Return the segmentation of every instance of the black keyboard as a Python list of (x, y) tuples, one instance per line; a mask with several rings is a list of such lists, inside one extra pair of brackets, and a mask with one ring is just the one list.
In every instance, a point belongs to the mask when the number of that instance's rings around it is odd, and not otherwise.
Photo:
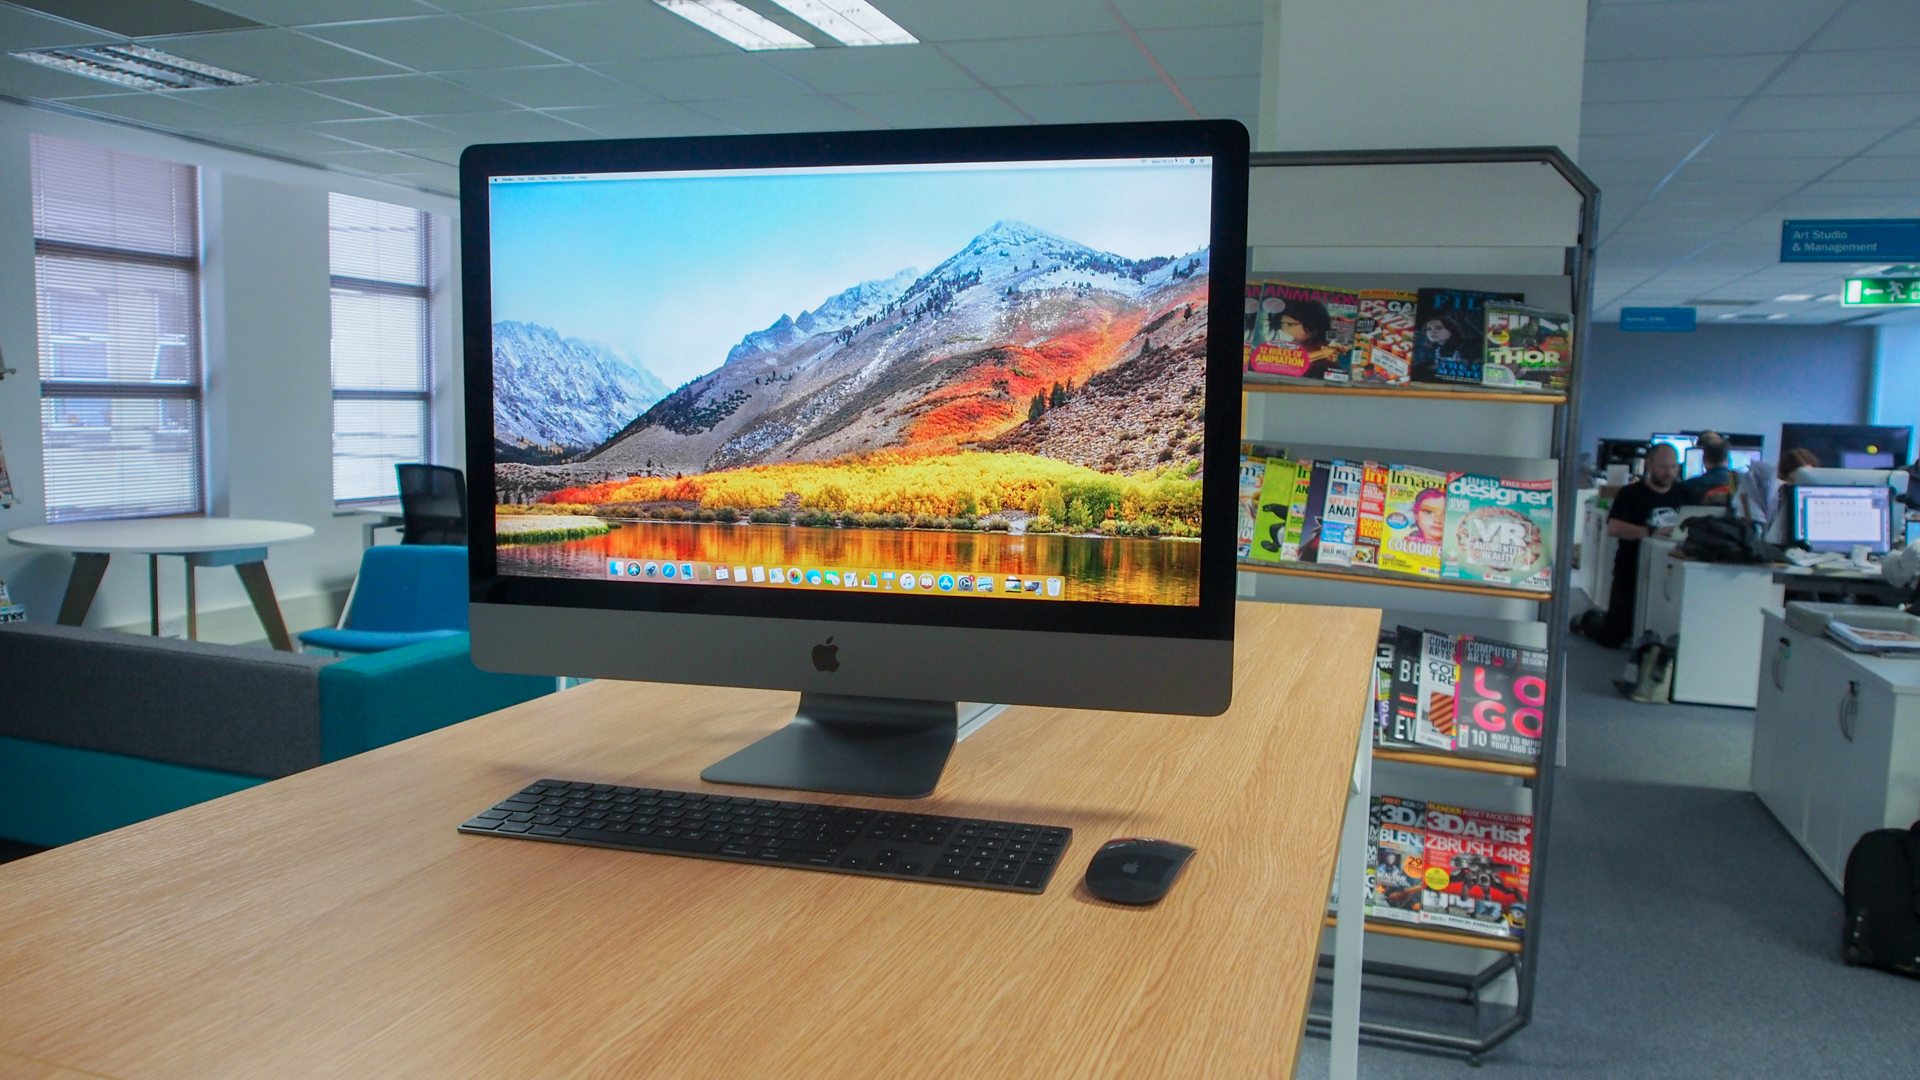
[(1043, 893), (1072, 835), (1071, 829), (1020, 823), (890, 812), (798, 802), (543, 779), (460, 825), (460, 832), (894, 878), (909, 878), (1028, 893)]

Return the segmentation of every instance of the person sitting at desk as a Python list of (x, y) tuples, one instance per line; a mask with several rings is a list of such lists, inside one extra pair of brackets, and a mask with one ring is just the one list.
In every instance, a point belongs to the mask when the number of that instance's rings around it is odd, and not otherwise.
[(1613, 500), (1607, 523), (1607, 534), (1619, 539), (1605, 616), (1589, 633), (1593, 640), (1609, 647), (1620, 647), (1632, 635), (1639, 557), (1639, 541), (1650, 535), (1671, 535), (1672, 525), (1652, 525), (1654, 513), (1665, 508), (1675, 515), (1687, 502), (1685, 493), (1675, 484), (1680, 469), (1674, 446), (1658, 442), (1647, 451), (1643, 477), (1621, 490)]
[(1704, 471), (1698, 476), (1682, 481), (1680, 486), (1689, 505), (1725, 506), (1731, 497), (1734, 476), (1730, 466), (1729, 446), (1726, 440), (1713, 431), (1702, 433), (1697, 444), (1701, 450)]

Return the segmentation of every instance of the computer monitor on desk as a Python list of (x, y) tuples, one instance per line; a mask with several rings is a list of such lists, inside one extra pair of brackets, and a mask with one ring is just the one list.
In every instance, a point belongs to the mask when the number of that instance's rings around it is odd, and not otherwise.
[(1821, 486), (1793, 486), (1793, 540), (1812, 551), (1850, 552), (1863, 544), (1871, 553), (1883, 554), (1890, 550), (1890, 524), (1891, 490), (1884, 486), (1837, 487)]
[(959, 700), (1216, 715), (1230, 704), (1247, 165), (1247, 133), (1230, 121), (480, 146), (461, 165), (474, 658), (485, 669), (802, 691), (795, 722), (706, 770), (710, 781), (909, 797), (931, 794), (955, 737)]

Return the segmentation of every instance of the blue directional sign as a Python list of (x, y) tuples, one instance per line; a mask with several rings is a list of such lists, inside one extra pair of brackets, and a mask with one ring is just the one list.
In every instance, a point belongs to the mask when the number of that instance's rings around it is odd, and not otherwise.
[(1627, 307), (1621, 309), (1619, 328), (1624, 331), (1667, 332), (1690, 332), (1696, 330), (1696, 309), (1691, 307)]
[(1780, 262), (1854, 262), (1920, 259), (1920, 219), (1833, 219), (1829, 220), (1783, 220)]

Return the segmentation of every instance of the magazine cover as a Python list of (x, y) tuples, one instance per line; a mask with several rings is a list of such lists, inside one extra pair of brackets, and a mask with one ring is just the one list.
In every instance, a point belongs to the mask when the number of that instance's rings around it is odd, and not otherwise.
[(1441, 288), (1422, 288), (1417, 295), (1416, 328), (1410, 377), (1415, 382), (1478, 384), (1483, 382), (1484, 340), (1483, 305), (1490, 300), (1524, 301), (1524, 295)]
[(1333, 461), (1323, 459), (1313, 461), (1310, 474), (1303, 469), (1295, 487), (1303, 484), (1307, 487), (1305, 503), (1302, 509), (1302, 528), (1297, 555), (1298, 562), (1315, 563), (1319, 561), (1319, 550), (1322, 537), (1322, 521), (1330, 486)]
[(4, 449), (0, 447), (0, 510), (12, 507), (16, 501), (5, 463)]
[(1356, 294), (1285, 282), (1265, 282), (1262, 288), (1260, 327), (1250, 351), (1247, 369), (1252, 372), (1324, 379), (1339, 382), (1347, 381), (1349, 356), (1352, 347), (1358, 299)]
[(1483, 385), (1563, 393), (1570, 384), (1572, 320), (1570, 315), (1503, 301), (1488, 301), (1484, 306), (1485, 359), (1482, 376)]
[(1423, 852), (1423, 883), (1418, 920), (1423, 924), (1514, 939), (1524, 936), (1530, 881), (1531, 845), (1533, 826), (1531, 817), (1428, 803)]
[(1385, 535), (1384, 511), (1388, 478), (1387, 466), (1376, 462), (1363, 462), (1357, 531), (1353, 556), (1353, 565), (1377, 566), (1379, 551)]
[(1321, 517), (1321, 536), (1316, 561), (1325, 565), (1348, 566), (1352, 564), (1357, 539), (1362, 483), (1364, 472), (1362, 462), (1330, 461), (1328, 491)]
[(1419, 687), (1422, 662), (1423, 635), (1420, 630), (1401, 625), (1395, 629), (1394, 660), (1391, 691), (1391, 713), (1387, 729), (1381, 740), (1384, 746), (1411, 748), (1420, 745), (1415, 736), (1418, 726), (1420, 692)]
[(1397, 290), (1362, 290), (1358, 295), (1355, 339), (1350, 366), (1353, 382), (1381, 385), (1396, 385), (1408, 382), (1411, 376), (1417, 293)]
[(1299, 562), (1306, 518), (1306, 510), (1315, 463), (1310, 458), (1295, 462), (1293, 496), (1287, 514), (1280, 558), (1284, 562)]
[(1446, 474), (1439, 471), (1404, 465), (1389, 465), (1384, 512), (1384, 540), (1378, 555), (1378, 565), (1383, 569), (1438, 578), (1441, 572), (1441, 557), (1446, 528)]
[(1368, 890), (1365, 912), (1367, 917), (1407, 923), (1418, 923), (1425, 882), (1424, 854), (1426, 838), (1427, 805), (1419, 800), (1383, 795), (1370, 799), (1369, 833)]
[(1450, 635), (1426, 630), (1422, 637), (1417, 709), (1414, 739), (1418, 745), (1450, 752), (1455, 748), (1455, 686), (1456, 682), (1455, 641)]
[(1546, 652), (1470, 636), (1461, 636), (1457, 642), (1456, 729), (1456, 752), (1463, 756), (1525, 764), (1537, 763), (1541, 750), (1548, 668)]
[(1267, 464), (1265, 457), (1251, 456), (1243, 446), (1238, 475), (1238, 494), (1239, 516), (1236, 555), (1243, 559), (1250, 557), (1257, 514), (1257, 502), (1264, 480)]
[(1251, 356), (1255, 346), (1261, 342), (1260, 334), (1265, 324), (1261, 316), (1262, 283), (1255, 281), (1248, 281), (1245, 285), (1245, 309), (1243, 335), (1243, 371), (1251, 369)]
[(1257, 494), (1250, 558), (1256, 561), (1277, 563), (1281, 560), (1298, 473), (1297, 463), (1275, 458), (1268, 461), (1262, 488)]
[(1395, 632), (1382, 629), (1377, 640), (1373, 683), (1374, 701), (1374, 743), (1379, 744), (1390, 726), (1392, 697), (1391, 693), (1396, 641)]
[(1523, 481), (1453, 473), (1447, 485), (1445, 542), (1442, 550), (1441, 577), (1487, 583), (1542, 592), (1549, 591), (1552, 559), (1554, 480)]

